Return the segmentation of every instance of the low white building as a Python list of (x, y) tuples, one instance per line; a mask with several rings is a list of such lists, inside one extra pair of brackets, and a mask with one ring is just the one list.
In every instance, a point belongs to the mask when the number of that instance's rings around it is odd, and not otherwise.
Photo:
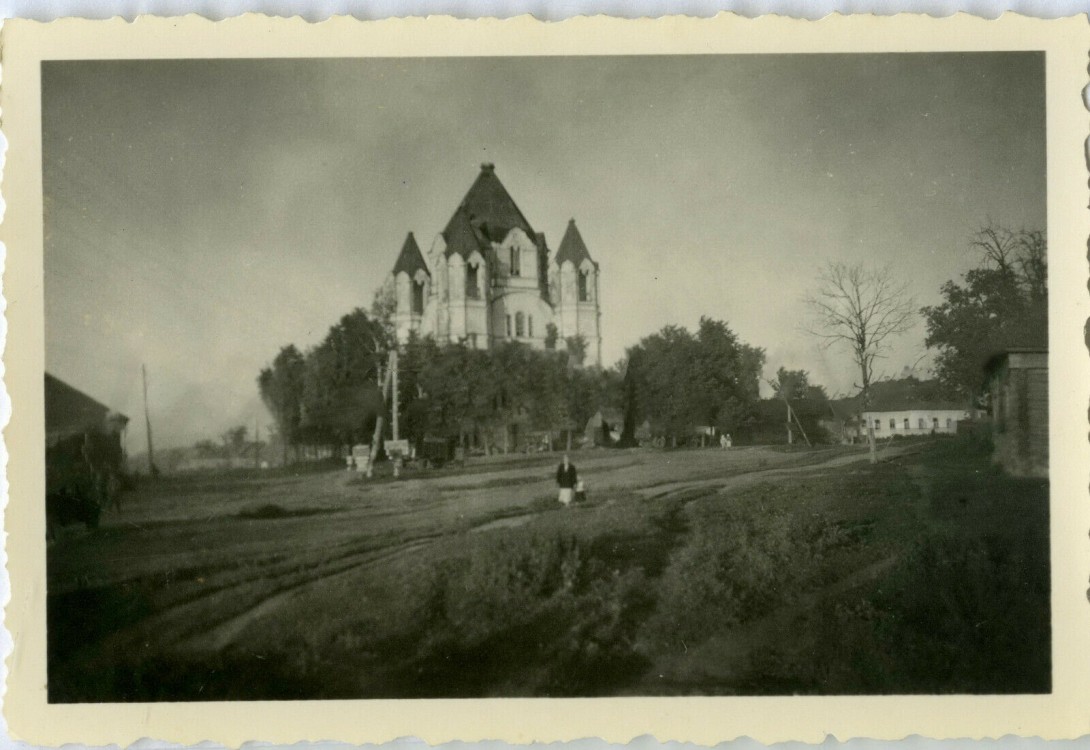
[(933, 405), (917, 405), (912, 408), (876, 408), (863, 413), (864, 426), (874, 426), (876, 437), (883, 437), (940, 434), (954, 434), (957, 430), (957, 422), (971, 418), (969, 410), (950, 404), (937, 404)]
[(866, 437), (867, 427), (873, 427), (876, 438), (956, 434), (958, 422), (972, 418), (972, 413), (967, 404), (945, 398), (937, 381), (907, 377), (902, 379), (883, 381), (872, 385), (868, 407), (863, 411), (859, 420), (860, 395), (830, 403), (842, 439), (851, 442)]

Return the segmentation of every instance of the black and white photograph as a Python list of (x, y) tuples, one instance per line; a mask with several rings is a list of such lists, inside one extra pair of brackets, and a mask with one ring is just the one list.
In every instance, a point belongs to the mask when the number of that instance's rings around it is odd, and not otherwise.
[(1050, 540), (1048, 180), (1045, 53), (981, 52), (47, 60), (40, 64), (43, 227), (45, 495), (32, 499), (45, 523), (47, 693), (50, 704), (349, 699), (1050, 694), (1054, 683)]

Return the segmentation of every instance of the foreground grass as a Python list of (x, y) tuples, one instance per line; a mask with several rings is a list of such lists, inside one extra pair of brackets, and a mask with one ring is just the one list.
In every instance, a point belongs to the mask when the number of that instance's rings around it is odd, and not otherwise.
[[(366, 547), (367, 564), (332, 565), (333, 554), (289, 555), (271, 562), (265, 588), (250, 588), (253, 601), (276, 605), (267, 617), (239, 616), (223, 646), (190, 621), (193, 637), (144, 641), (165, 606), (152, 579), (50, 597), (51, 700), (391, 697), (914, 692), (1041, 692), (1049, 690), (1048, 488), (1044, 482), (1013, 480), (991, 470), (982, 447), (943, 439), (897, 461), (813, 471), (733, 488), (701, 485), (639, 499), (630, 488), (592, 493), (592, 502), (563, 511), (545, 496), (529, 507), (536, 514), (520, 527), (474, 531), (472, 524), (391, 541)], [(308, 520), (263, 510), (255, 515), (277, 528)], [(313, 586), (312, 567), (331, 566)]]

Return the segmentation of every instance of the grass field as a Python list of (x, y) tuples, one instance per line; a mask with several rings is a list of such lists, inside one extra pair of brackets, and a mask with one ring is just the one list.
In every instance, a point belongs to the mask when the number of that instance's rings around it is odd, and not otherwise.
[(887, 446), (876, 466), (855, 448), (582, 452), (573, 457), (589, 487), (589, 502), (563, 510), (554, 500), (552, 455), (481, 461), (462, 470), (368, 483), (341, 469), (167, 479), (141, 488), (95, 532), (71, 530), (48, 548), (49, 692), (51, 701), (108, 701), (388, 697), (960, 692), (976, 693), (1047, 692), (1050, 688), (1048, 489), (1046, 482), (1009, 479), (991, 469), (983, 446), (942, 439)]

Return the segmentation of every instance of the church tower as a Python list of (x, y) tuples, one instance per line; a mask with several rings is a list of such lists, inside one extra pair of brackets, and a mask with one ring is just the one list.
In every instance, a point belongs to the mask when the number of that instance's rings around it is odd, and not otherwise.
[(581, 334), (587, 344), (585, 366), (601, 366), (600, 310), (599, 301), (599, 266), (591, 257), (574, 219), (570, 219), (553, 263), (553, 272), (556, 278), (554, 305), (556, 312), (556, 324), (561, 341)]
[(572, 220), (553, 258), (543, 233), (536, 232), (500, 181), (492, 164), (486, 162), (443, 230), (437, 234), (425, 258), (411, 232), (406, 239), (393, 270), (396, 299), (395, 323), (399, 342), (407, 341), (411, 333), (433, 337), (439, 344), (460, 343), (475, 349), (488, 349), (504, 341), (516, 341), (541, 350), (549, 344), (550, 325), (556, 327), (558, 348), (568, 336), (582, 335), (588, 344), (584, 364), (595, 367), (601, 363), (599, 292), (599, 270)]
[(399, 343), (407, 341), (411, 333), (421, 334), (431, 285), (431, 276), (413, 233), (409, 231), (393, 270), (396, 304), (394, 321)]

